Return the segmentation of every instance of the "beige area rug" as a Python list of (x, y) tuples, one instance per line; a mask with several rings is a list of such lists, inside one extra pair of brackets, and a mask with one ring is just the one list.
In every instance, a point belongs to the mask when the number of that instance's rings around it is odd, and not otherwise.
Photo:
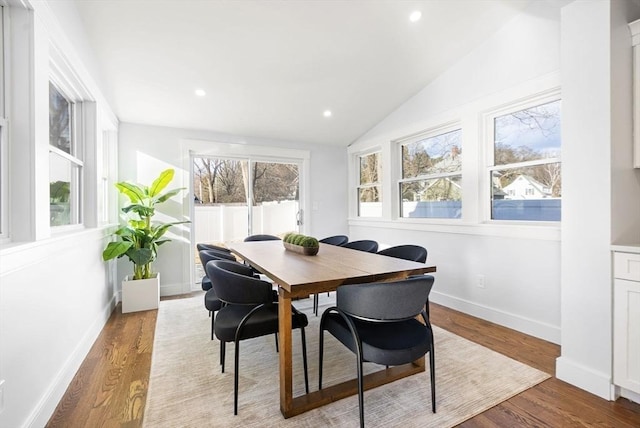
[[(219, 340), (210, 341), (210, 321), (201, 295), (193, 298), (161, 301), (157, 322), (149, 387), (143, 427), (358, 427), (359, 423), (357, 395), (285, 420), (279, 410), (278, 360), (273, 335), (240, 342), (239, 415), (233, 416), (233, 371), (234, 345), (227, 343), (226, 372), (222, 375), (219, 364)], [(434, 326), (435, 340), (437, 414), (431, 412), (429, 370), (365, 392), (365, 422), (368, 427), (449, 427), (454, 426), (547, 379), (549, 375)], [(326, 333), (323, 385), (327, 386), (356, 376), (355, 355)], [(317, 390), (318, 344), (318, 318), (311, 313), (311, 298), (294, 302), (295, 307), (308, 314), (310, 325), (306, 328), (307, 336), (310, 390)], [(299, 331), (293, 332), (294, 395), (304, 391)], [(326, 293), (321, 299), (321, 311), (333, 303)], [(380, 366), (369, 363), (365, 365), (365, 372), (380, 370)]]

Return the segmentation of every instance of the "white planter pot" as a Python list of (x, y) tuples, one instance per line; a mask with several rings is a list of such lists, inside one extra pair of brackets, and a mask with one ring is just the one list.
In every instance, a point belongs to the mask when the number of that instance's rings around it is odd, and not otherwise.
[(125, 313), (148, 310), (157, 309), (159, 305), (160, 290), (159, 286), (160, 282), (160, 276), (157, 272), (154, 277), (148, 279), (136, 280), (130, 280), (128, 276), (122, 281), (122, 312)]

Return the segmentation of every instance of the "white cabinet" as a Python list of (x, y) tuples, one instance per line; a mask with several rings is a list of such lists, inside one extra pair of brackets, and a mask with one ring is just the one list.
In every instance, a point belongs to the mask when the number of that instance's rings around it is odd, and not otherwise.
[(614, 279), (613, 283), (614, 291), (614, 347), (613, 352), (614, 368), (614, 384), (622, 388), (621, 394), (637, 402), (640, 395), (640, 253), (613, 251)]

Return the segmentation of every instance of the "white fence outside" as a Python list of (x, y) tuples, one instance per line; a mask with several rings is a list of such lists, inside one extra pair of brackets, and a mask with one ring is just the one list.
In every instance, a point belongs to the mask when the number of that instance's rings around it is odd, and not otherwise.
[[(241, 241), (248, 235), (248, 207), (244, 205), (198, 205), (194, 206), (194, 235), (196, 243), (219, 243)], [(269, 234), (278, 235), (297, 230), (296, 217), (299, 207), (298, 201), (283, 201), (279, 202), (266, 203), (253, 207), (253, 221), (252, 234)]]

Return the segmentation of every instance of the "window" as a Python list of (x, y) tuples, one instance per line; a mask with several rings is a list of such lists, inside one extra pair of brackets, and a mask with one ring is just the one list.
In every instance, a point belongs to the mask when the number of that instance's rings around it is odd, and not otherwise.
[(380, 180), (381, 178), (381, 171), (380, 152), (359, 156), (359, 184), (357, 188), (358, 198), (358, 216), (363, 217), (382, 217), (381, 190)]
[(82, 193), (82, 171), (83, 167), (81, 145), (78, 140), (77, 117), (78, 112), (76, 104), (67, 97), (50, 81), (49, 86), (49, 148), (50, 226), (58, 226), (78, 224), (82, 221), (81, 197)]
[(497, 116), (492, 116), (493, 141), (491, 165), (488, 169), (491, 200), (491, 219), (496, 220), (555, 221), (560, 221), (561, 195), (561, 172), (560, 153), (561, 145), (560, 130), (561, 100), (554, 100)]
[(408, 142), (401, 144), (402, 176), (399, 183), (400, 205), (400, 217), (423, 218), (460, 218), (462, 206), (462, 191), (461, 187), (462, 169), (462, 129), (455, 129), (448, 132), (414, 138)]

